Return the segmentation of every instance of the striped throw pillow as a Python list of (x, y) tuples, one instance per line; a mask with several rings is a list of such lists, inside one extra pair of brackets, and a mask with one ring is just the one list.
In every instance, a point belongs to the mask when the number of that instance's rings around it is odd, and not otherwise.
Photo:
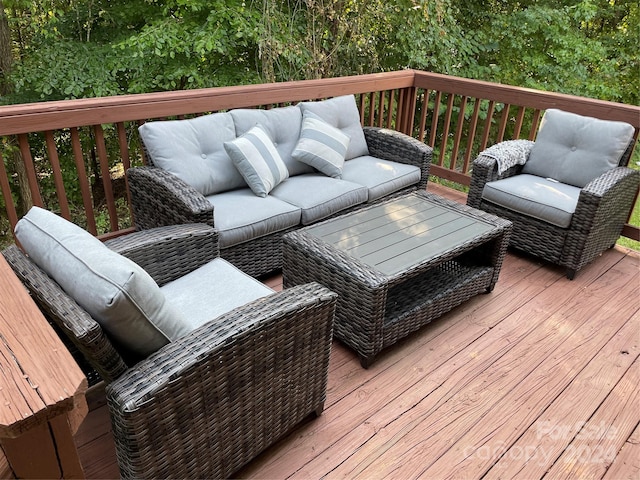
[(300, 138), (292, 154), (292, 158), (313, 167), (328, 176), (335, 178), (341, 178), (345, 159), (350, 140), (349, 136), (311, 112), (305, 111), (303, 115), (303, 119)]
[(232, 161), (255, 195), (265, 198), (271, 190), (289, 176), (288, 170), (266, 130), (258, 124), (233, 141), (225, 142), (224, 147)]

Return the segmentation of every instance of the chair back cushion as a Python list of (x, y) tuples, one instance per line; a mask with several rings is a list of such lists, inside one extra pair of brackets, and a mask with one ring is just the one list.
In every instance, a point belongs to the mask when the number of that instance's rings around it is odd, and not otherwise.
[(607, 171), (618, 166), (621, 158), (633, 138), (634, 128), (625, 122), (609, 121), (579, 115), (556, 109), (550, 109), (545, 112), (538, 134), (522, 172), (552, 179), (582, 188), (592, 180)]
[(295, 106), (267, 109), (234, 109), (229, 112), (233, 119), (235, 127), (236, 136), (240, 137), (252, 128), (259, 124), (267, 131), (283, 161), (286, 165), (290, 176), (313, 172), (311, 167), (292, 158), (292, 154), (300, 135), (302, 119), (300, 109)]
[(360, 116), (354, 95), (346, 95), (320, 101), (316, 101), (302, 102), (298, 104), (303, 114), (308, 111), (316, 115), (326, 122), (330, 125), (339, 129), (350, 138), (345, 160), (369, 154), (368, 148), (360, 120)]
[(224, 149), (224, 142), (232, 140), (236, 137), (233, 119), (229, 113), (216, 113), (185, 120), (173, 120), (148, 122), (139, 127), (139, 133), (143, 141), (149, 159), (152, 164), (175, 175), (204, 195), (208, 195), (247, 186), (245, 182)]
[(38, 207), (33, 207), (17, 224), (15, 230), (16, 237), (32, 261), (51, 277), (83, 308), (91, 315), (117, 344), (136, 356), (147, 356), (187, 331), (181, 314), (165, 301), (164, 295), (153, 279), (138, 265), (108, 248), (99, 240), (85, 230), (53, 213)]

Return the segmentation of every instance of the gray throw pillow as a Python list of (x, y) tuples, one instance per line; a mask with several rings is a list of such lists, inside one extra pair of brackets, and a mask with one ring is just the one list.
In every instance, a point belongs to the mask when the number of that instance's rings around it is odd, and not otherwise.
[(617, 166), (622, 156), (632, 139), (635, 129), (625, 122), (609, 121), (575, 114), (556, 109), (549, 109), (545, 113), (536, 139), (522, 172), (555, 180), (578, 187), (582, 187), (603, 173)]
[(33, 207), (17, 224), (15, 230), (16, 237), (31, 260), (57, 282), (67, 294), (86, 310), (119, 345), (138, 355), (147, 356), (171, 341), (188, 332), (188, 325), (177, 310), (173, 309), (156, 283), (140, 266), (106, 247), (102, 242), (83, 229), (53, 213), (38, 207)]
[(346, 160), (369, 154), (368, 148), (360, 120), (360, 116), (355, 99), (355, 95), (345, 95), (326, 100), (318, 101), (302, 102), (297, 105), (301, 108), (303, 114), (308, 111), (316, 115), (332, 126), (339, 129), (351, 139), (345, 157)]

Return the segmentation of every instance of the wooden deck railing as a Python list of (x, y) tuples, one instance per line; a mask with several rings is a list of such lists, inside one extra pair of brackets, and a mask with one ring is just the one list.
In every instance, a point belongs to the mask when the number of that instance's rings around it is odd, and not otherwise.
[[(0, 185), (10, 228), (14, 227), (21, 214), (32, 204), (43, 206), (83, 225), (92, 233), (103, 237), (117, 235), (131, 228), (126, 192), (124, 170), (145, 162), (136, 128), (147, 120), (188, 117), (235, 108), (267, 108), (347, 94), (356, 94), (363, 124), (391, 127), (420, 139), (434, 147), (433, 175), (465, 185), (469, 184), (469, 172), (473, 159), (486, 147), (503, 140), (517, 138), (534, 138), (543, 110), (552, 107), (605, 119), (626, 121), (635, 127), (636, 141), (640, 130), (640, 107), (502, 85), (412, 70), (327, 79), (182, 91), (50, 102), (0, 107), (0, 135), (2, 142), (0, 169)], [(640, 229), (628, 225), (622, 234), (640, 241)]]

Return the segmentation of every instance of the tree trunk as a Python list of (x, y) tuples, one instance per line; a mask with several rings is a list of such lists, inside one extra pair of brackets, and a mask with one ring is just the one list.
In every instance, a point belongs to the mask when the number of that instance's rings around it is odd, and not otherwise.
[[(15, 137), (7, 138), (8, 149), (6, 149), (3, 155), (7, 164), (8, 173), (14, 172), (17, 177), (16, 188), (16, 192), (18, 199), (16, 207), (19, 215), (25, 213), (33, 204), (33, 198), (28, 183), (25, 166), (18, 148)], [(0, 0), (0, 96), (3, 97), (13, 92), (13, 88), (10, 77), (13, 61), (11, 34), (8, 21), (4, 7), (3, 0)]]
[(11, 45), (11, 38), (8, 21), (2, 0), (0, 0), (0, 95), (5, 96), (12, 91), (9, 77), (13, 60)]

